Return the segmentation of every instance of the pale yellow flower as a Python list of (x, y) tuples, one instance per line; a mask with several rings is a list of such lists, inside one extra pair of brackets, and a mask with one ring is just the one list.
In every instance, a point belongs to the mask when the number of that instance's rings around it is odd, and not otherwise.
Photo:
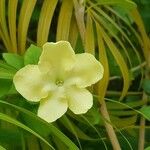
[(41, 55), (39, 59), (38, 65), (28, 65), (18, 71), (14, 77), (13, 81), (17, 91), (25, 98), (30, 101), (35, 102), (40, 102), (38, 110), (38, 116), (42, 118), (48, 122), (52, 122), (56, 120), (62, 116), (66, 112), (68, 108), (75, 114), (81, 114), (85, 113), (92, 107), (93, 103), (93, 98), (91, 93), (85, 88), (95, 83), (101, 79), (103, 75), (103, 68), (100, 62), (96, 60), (94, 56), (88, 53), (75, 54), (69, 42), (64, 41), (60, 41), (56, 43), (49, 42), (43, 45), (43, 50)]

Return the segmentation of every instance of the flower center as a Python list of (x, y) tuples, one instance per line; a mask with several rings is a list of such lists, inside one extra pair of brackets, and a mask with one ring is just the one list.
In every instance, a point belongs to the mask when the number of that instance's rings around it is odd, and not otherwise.
[(65, 81), (59, 80), (58, 80), (54, 83), (58, 86), (62, 86), (64, 82)]

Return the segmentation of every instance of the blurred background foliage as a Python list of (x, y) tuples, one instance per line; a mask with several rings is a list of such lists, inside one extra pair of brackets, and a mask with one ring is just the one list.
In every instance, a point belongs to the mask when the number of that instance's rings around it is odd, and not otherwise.
[[(150, 109), (149, 104), (150, 86), (149, 82), (150, 56), (150, 41), (148, 36), (150, 32), (149, 19), (150, 4), (149, 0), (134, 0), (134, 2), (130, 0), (22, 0), (0, 0), (0, 52), (5, 54), (1, 55), (0, 66), (0, 145), (9, 150), (47, 150), (51, 149), (66, 150), (66, 149), (75, 150), (79, 149), (88, 150), (107, 149), (142, 150), (150, 145), (149, 135), (150, 137), (149, 122), (144, 119), (150, 120)], [(36, 116), (36, 112), (38, 105), (31, 104), (18, 94), (14, 87), (12, 82), (13, 76), (17, 70), (29, 63), (36, 64), (38, 61), (39, 53), (43, 44), (48, 41), (57, 41), (61, 40), (66, 40), (70, 42), (76, 53), (88, 52), (94, 55), (103, 65), (105, 70), (103, 80), (88, 89), (93, 93), (94, 101), (94, 106), (86, 115), (75, 115), (68, 111), (67, 114), (52, 124), (48, 124)], [(30, 44), (37, 45), (31, 49)]]
[(138, 9), (142, 17), (146, 30), (148, 34), (149, 36), (150, 34), (150, 25), (149, 27), (150, 17), (149, 11), (150, 7), (150, 1), (148, 0), (134, 0), (136, 3), (138, 7)]

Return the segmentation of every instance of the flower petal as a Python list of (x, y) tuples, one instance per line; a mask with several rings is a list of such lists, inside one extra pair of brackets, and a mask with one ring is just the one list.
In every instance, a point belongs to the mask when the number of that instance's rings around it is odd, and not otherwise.
[(68, 95), (67, 94), (68, 98), (68, 106), (71, 111), (76, 114), (81, 114), (85, 113), (92, 107), (93, 103), (93, 99), (92, 95), (88, 90), (84, 89), (80, 89), (76, 87), (72, 87), (68, 89), (67, 93)]
[(46, 89), (46, 82), (47, 84), (45, 77), (43, 77), (37, 65), (28, 65), (18, 71), (15, 75), (13, 79), (13, 81), (17, 91), (25, 98), (28, 100), (36, 102), (40, 100), (42, 98), (46, 97), (48, 95), (48, 91)]
[[(43, 51), (40, 57), (39, 62), (39, 68), (42, 69), (44, 68), (45, 71), (48, 71), (52, 69), (53, 68), (55, 68), (60, 71), (58, 72), (62, 71), (61, 69), (66, 70), (70, 70), (72, 67), (75, 61), (75, 54), (69, 42), (65, 41), (60, 41), (55, 43), (51, 42), (47, 42), (47, 43), (43, 45)], [(58, 67), (59, 69), (57, 69)]]
[(87, 53), (82, 53), (84, 54), (76, 54), (76, 62), (72, 71), (70, 71), (70, 76), (68, 82), (67, 80), (68, 84), (74, 84), (81, 88), (86, 88), (84, 87), (90, 86), (98, 81), (103, 77), (103, 73), (104, 71), (103, 67), (99, 61), (97, 61), (95, 57), (91, 54)]
[(52, 122), (56, 120), (62, 116), (67, 110), (68, 106), (67, 101), (64, 97), (55, 97), (51, 96), (53, 97), (46, 98), (42, 100), (41, 99), (40, 105), (38, 111), (38, 116), (42, 118), (43, 119), (48, 122)]

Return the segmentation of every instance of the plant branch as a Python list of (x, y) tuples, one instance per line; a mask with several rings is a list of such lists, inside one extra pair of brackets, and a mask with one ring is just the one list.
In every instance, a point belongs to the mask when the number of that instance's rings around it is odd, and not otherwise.
[(82, 1), (78, 2), (77, 0), (73, 0), (75, 12), (75, 15), (78, 27), (81, 38), (83, 45), (85, 44), (85, 30), (84, 15), (84, 11), (85, 9)]
[[(145, 125), (146, 121), (145, 118), (141, 117), (140, 122), (139, 137), (139, 141), (138, 150), (144, 150), (145, 140)], [(145, 59), (146, 59), (146, 67), (145, 65), (146, 69), (145, 74), (145, 79), (150, 79), (150, 46), (149, 44), (146, 50), (147, 50), (147, 55)], [(146, 100), (145, 106), (146, 105), (148, 100), (148, 96), (144, 91), (143, 94), (143, 98), (141, 99), (145, 100)], [(150, 41), (148, 37), (144, 37), (146, 38)]]
[(140, 124), (139, 137), (139, 141), (138, 150), (144, 150), (145, 136), (145, 118), (141, 117), (140, 120)]
[(112, 122), (110, 120), (110, 119), (107, 109), (105, 101), (103, 99), (103, 102), (101, 104), (100, 110), (103, 117), (108, 121), (107, 123), (106, 121), (104, 121), (107, 132), (110, 140), (112, 144), (114, 150), (121, 150), (121, 148), (116, 135), (114, 130), (111, 124), (109, 123), (108, 122)]
[[(139, 141), (138, 150), (144, 150), (145, 138), (145, 125), (146, 121), (144, 117), (141, 116), (140, 121), (139, 137)], [(143, 91), (143, 96), (142, 100), (146, 100), (145, 106), (147, 103), (148, 97), (146, 93), (144, 92)], [(149, 78), (147, 73), (146, 72), (145, 78), (148, 79)]]

